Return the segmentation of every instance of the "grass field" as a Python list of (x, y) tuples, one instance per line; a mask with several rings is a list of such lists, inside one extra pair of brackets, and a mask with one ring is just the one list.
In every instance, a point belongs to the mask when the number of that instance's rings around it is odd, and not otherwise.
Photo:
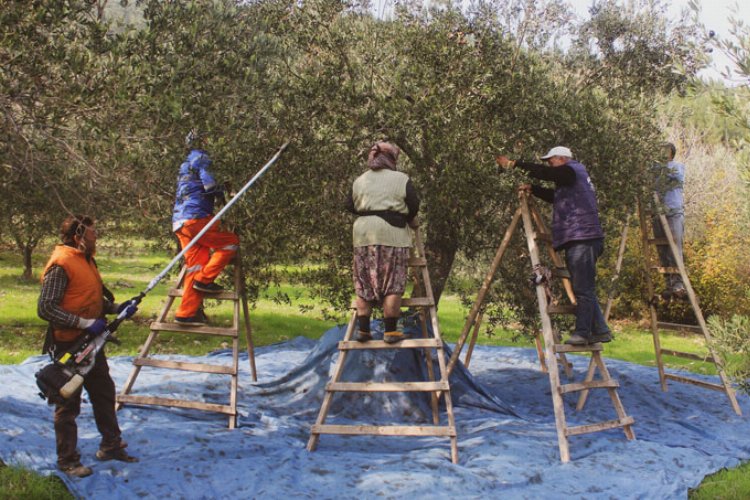
[[(0, 251), (0, 364), (16, 364), (40, 352), (46, 323), (37, 317), (36, 306), (40, 285), (38, 279), (29, 282), (21, 279), (21, 258), (10, 251)], [(299, 335), (317, 339), (336, 322), (324, 319), (314, 301), (306, 296), (304, 287), (290, 282), (265, 291), (250, 313), (255, 346), (265, 345), (290, 339)], [(105, 282), (120, 300), (124, 300), (144, 290), (149, 282), (170, 260), (170, 255), (137, 241), (124, 245), (107, 246), (105, 241), (99, 247), (98, 264)], [(163, 307), (166, 293), (175, 279), (174, 275), (164, 280), (144, 299), (134, 320), (125, 322), (118, 331), (121, 346), (110, 344), (107, 349), (108, 355), (135, 355), (148, 334), (148, 326)], [(61, 482), (55, 478), (45, 478), (17, 467), (0, 466), (0, 498), (61, 498), (60, 488), (66, 493)], [(607, 356), (649, 366), (655, 366), (651, 333), (631, 322), (614, 323), (613, 328), (617, 340), (607, 345)], [(723, 471), (706, 479), (699, 489), (691, 494), (691, 498), (750, 498), (750, 463), (736, 469)], [(178, 334), (162, 334), (152, 353), (200, 355), (227, 346), (221, 338)], [(467, 311), (456, 296), (449, 293), (441, 298), (439, 320), (445, 341), (454, 342), (460, 333)], [(664, 332), (660, 339), (664, 348), (700, 353), (706, 352), (700, 337)], [(525, 338), (515, 339), (512, 331), (500, 331), (489, 337), (483, 333), (480, 337), (480, 344), (531, 347), (533, 342)], [(228, 302), (206, 301), (206, 311), (213, 325), (230, 324), (232, 311)], [(683, 359), (665, 358), (669, 366), (683, 368), (699, 373), (715, 374), (714, 365)], [(40, 249), (35, 257), (35, 272), (38, 277), (50, 247)], [(295, 298), (293, 305), (272, 299), (280, 293)]]

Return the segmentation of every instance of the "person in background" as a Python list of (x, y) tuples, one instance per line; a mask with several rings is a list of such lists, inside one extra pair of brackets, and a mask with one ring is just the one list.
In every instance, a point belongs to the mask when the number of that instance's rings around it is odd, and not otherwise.
[[(49, 322), (48, 339), (45, 343), (45, 352), (62, 353), (72, 348), (80, 336), (86, 333), (99, 336), (106, 327), (105, 314), (114, 314), (126, 310), (126, 319), (135, 314), (137, 307), (129, 302), (118, 305), (114, 303), (114, 297), (105, 289), (94, 259), (96, 248), (97, 233), (94, 220), (87, 215), (68, 216), (61, 225), (62, 244), (56, 246), (42, 273), (42, 286), (38, 304), (38, 316)], [(122, 439), (115, 410), (115, 385), (110, 375), (106, 357), (103, 348), (96, 355), (94, 367), (85, 375), (83, 385), (87, 392), (92, 405), (97, 428), (102, 436), (96, 458), (103, 461), (115, 459), (126, 462), (137, 462), (136, 458), (124, 451), (127, 445)], [(92, 468), (82, 465), (77, 447), (77, 428), (76, 419), (80, 412), (81, 400), (81, 390), (68, 399), (55, 404), (54, 423), (58, 468), (71, 477), (85, 477), (92, 474)]]
[[(192, 129), (186, 136), (185, 143), (188, 150), (187, 159), (179, 166), (176, 194), (172, 220), (173, 224), (172, 228), (180, 243), (181, 247), (185, 248), (213, 217), (215, 199), (224, 202), (223, 187), (218, 185), (209, 169), (212, 163), (207, 152), (203, 149), (204, 137), (198, 130)], [(180, 305), (175, 313), (175, 321), (183, 324), (197, 326), (206, 324), (206, 318), (202, 307), (204, 294), (220, 294), (224, 289), (214, 281), (227, 265), (234, 257), (239, 245), (239, 239), (236, 234), (221, 230), (220, 224), (216, 222), (184, 255), (187, 272), (183, 281), (183, 295)]]
[(408, 175), (395, 170), (400, 151), (395, 145), (387, 142), (378, 142), (369, 150), (367, 164), (368, 170), (355, 180), (346, 204), (348, 210), (358, 216), (353, 225), (353, 278), (355, 287), (358, 331), (354, 339), (363, 343), (372, 339), (370, 321), (373, 304), (382, 304), (384, 317), (384, 342), (395, 343), (405, 338), (403, 333), (397, 330), (397, 323), (400, 316), (401, 299), (405, 289), (409, 252), (412, 245), (412, 237), (410, 228), (418, 228), (417, 216), (420, 200)]
[[(662, 148), (664, 163), (659, 164), (655, 184), (655, 190), (660, 199), (662, 206), (658, 208), (657, 212), (661, 211), (666, 217), (669, 229), (674, 239), (680, 259), (683, 260), (684, 220), (684, 205), (683, 190), (685, 174), (685, 165), (674, 160), (676, 153), (676, 146), (671, 143), (665, 143)], [(666, 301), (672, 298), (685, 299), (688, 295), (680, 273), (668, 273), (664, 275), (666, 288), (662, 296)], [(657, 245), (657, 251), (661, 266), (666, 267), (677, 268), (677, 261), (668, 245)], [(655, 214), (652, 219), (654, 237), (658, 239), (666, 239), (666, 233), (659, 216)]]
[(557, 145), (541, 158), (547, 165), (511, 160), (505, 156), (497, 156), (496, 163), (504, 169), (519, 168), (535, 179), (554, 182), (554, 189), (533, 185), (521, 185), (522, 189), (553, 205), (552, 236), (555, 251), (564, 250), (567, 269), (571, 276), (572, 288), (577, 301), (575, 329), (566, 344), (581, 345), (599, 342), (608, 342), (612, 340), (611, 332), (604, 319), (596, 294), (596, 263), (603, 250), (603, 232), (600, 224), (595, 190), (585, 166), (574, 159), (570, 148)]

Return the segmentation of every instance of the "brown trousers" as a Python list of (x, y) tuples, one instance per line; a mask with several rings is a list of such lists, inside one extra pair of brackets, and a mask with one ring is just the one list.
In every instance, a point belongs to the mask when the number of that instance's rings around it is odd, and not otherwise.
[[(94, 367), (84, 378), (83, 386), (87, 391), (93, 410), (96, 425), (102, 437), (100, 444), (100, 449), (108, 451), (126, 447), (125, 443), (121, 439), (121, 433), (117, 420), (115, 409), (115, 385), (110, 375), (106, 357), (102, 349), (96, 356)], [(76, 417), (80, 414), (81, 398), (81, 390), (63, 404), (56, 405), (54, 416), (54, 423), (58, 464), (65, 465), (80, 462), (80, 454), (77, 449), (77, 430)], [(57, 353), (72, 347), (73, 343), (55, 342)]]

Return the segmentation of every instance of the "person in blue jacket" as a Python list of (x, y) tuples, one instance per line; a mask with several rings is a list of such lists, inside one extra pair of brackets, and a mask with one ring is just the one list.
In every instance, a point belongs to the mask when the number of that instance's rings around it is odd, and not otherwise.
[(530, 177), (555, 183), (553, 189), (535, 185), (522, 185), (522, 189), (553, 205), (552, 237), (554, 250), (564, 250), (567, 269), (570, 273), (573, 290), (577, 303), (575, 329), (566, 344), (581, 345), (599, 342), (608, 342), (612, 340), (611, 332), (605, 320), (596, 295), (596, 263), (604, 248), (603, 242), (604, 236), (599, 219), (595, 190), (585, 166), (573, 158), (571, 149), (557, 145), (541, 158), (547, 165), (511, 160), (505, 156), (498, 156), (496, 160), (499, 166), (506, 169), (516, 167), (524, 170)]
[[(660, 198), (662, 206), (657, 208), (657, 212), (662, 212), (665, 216), (676, 245), (680, 260), (683, 260), (684, 220), (684, 205), (683, 190), (685, 175), (685, 165), (674, 160), (676, 153), (676, 146), (671, 143), (664, 143), (663, 150), (665, 163), (657, 165), (658, 169), (655, 189)], [(676, 298), (683, 299), (687, 298), (687, 292), (680, 273), (669, 273), (664, 275), (666, 288), (662, 295), (664, 299)], [(665, 245), (658, 245), (657, 250), (662, 267), (677, 268), (677, 262), (669, 247)], [(666, 238), (665, 230), (657, 213), (652, 219), (654, 238)]]
[[(173, 216), (173, 229), (183, 249), (202, 230), (213, 217), (215, 199), (224, 200), (223, 187), (218, 185), (209, 169), (212, 162), (207, 152), (203, 148), (204, 137), (195, 129), (191, 129), (185, 140), (189, 153), (179, 169)], [(181, 303), (175, 314), (175, 320), (179, 323), (196, 326), (206, 324), (206, 319), (202, 307), (203, 295), (208, 294), (220, 294), (224, 289), (214, 281), (234, 256), (239, 246), (239, 237), (232, 232), (222, 231), (218, 221), (184, 254), (187, 271), (183, 283), (184, 288)]]

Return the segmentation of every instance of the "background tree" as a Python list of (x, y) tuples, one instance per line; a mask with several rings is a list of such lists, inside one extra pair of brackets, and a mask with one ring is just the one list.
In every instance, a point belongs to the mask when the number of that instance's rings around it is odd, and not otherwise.
[(59, 1), (37, 0), (32, 2), (4, 1), (0, 10), (0, 24), (6, 28), (0, 47), (0, 121), (0, 151), (2, 155), (2, 180), (0, 184), (0, 205), (3, 214), (4, 236), (12, 239), (23, 256), (25, 278), (31, 278), (31, 255), (41, 238), (53, 234), (62, 219), (61, 214), (88, 211), (94, 206), (113, 207), (102, 191), (110, 174), (98, 166), (95, 157), (97, 133), (100, 129), (103, 104), (96, 99), (107, 82), (106, 69), (101, 62), (109, 44), (105, 28), (93, 14), (91, 3), (81, 1)]

